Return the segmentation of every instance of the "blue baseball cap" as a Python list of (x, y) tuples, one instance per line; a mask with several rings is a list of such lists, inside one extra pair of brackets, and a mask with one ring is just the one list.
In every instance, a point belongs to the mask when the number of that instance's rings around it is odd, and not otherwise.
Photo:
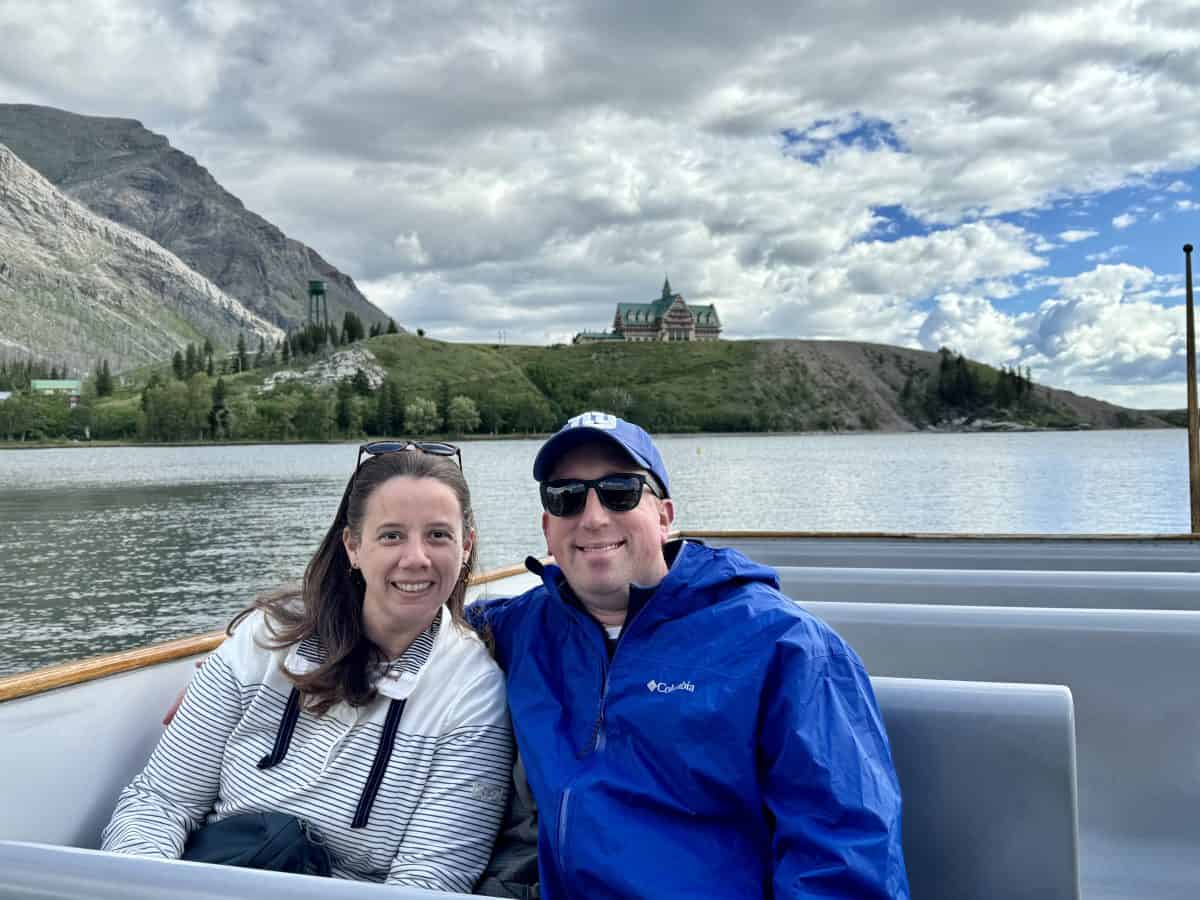
[(651, 473), (662, 488), (664, 497), (670, 497), (669, 481), (663, 459), (648, 433), (640, 427), (608, 413), (593, 411), (574, 416), (541, 447), (534, 461), (533, 476), (539, 482), (548, 480), (561, 458), (569, 451), (583, 444), (600, 440), (608, 441), (629, 456), (637, 465)]

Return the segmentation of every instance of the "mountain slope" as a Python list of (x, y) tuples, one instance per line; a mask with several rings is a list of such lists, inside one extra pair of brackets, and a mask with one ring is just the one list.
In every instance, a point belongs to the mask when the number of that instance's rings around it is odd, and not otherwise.
[(144, 235), (94, 214), (59, 191), (4, 146), (0, 145), (0, 330), (0, 355), (37, 355), (80, 369), (90, 369), (103, 356), (117, 369), (166, 358), (185, 345), (209, 337), (218, 345), (232, 346), (243, 332), (252, 348), (260, 336), (272, 343), (282, 337), (282, 331), (255, 314)]
[(323, 259), (316, 251), (288, 237), (275, 226), (249, 210), (192, 158), (134, 120), (85, 116), (50, 108), (20, 104), (0, 104), (0, 141), (62, 191), (92, 211), (150, 237), (250, 309), (286, 330), (305, 323), (308, 279), (325, 280), (331, 321), (340, 322), (345, 311), (352, 311), (368, 323), (387, 321), (387, 316), (364, 297), (351, 278)]

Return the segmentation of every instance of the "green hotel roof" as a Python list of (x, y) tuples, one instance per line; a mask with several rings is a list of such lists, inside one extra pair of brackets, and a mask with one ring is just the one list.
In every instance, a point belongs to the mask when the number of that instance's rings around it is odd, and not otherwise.
[[(662, 317), (678, 295), (674, 295), (670, 300), (663, 298), (647, 303), (617, 303), (617, 315), (624, 324), (652, 324)], [(707, 325), (720, 323), (714, 305), (698, 306), (687, 305), (698, 324)]]
[(30, 383), (31, 390), (36, 391), (61, 391), (72, 390), (77, 391), (81, 390), (82, 382), (76, 379), (32, 379)]

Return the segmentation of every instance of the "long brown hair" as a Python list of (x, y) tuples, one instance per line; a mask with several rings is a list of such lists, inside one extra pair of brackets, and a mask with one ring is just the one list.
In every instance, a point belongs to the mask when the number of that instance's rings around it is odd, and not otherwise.
[[(365, 585), (360, 572), (353, 570), (342, 540), (345, 528), (360, 539), (368, 499), (381, 485), (395, 477), (430, 478), (443, 483), (455, 493), (462, 512), (464, 537), (474, 530), (474, 517), (468, 485), (459, 466), (449, 458), (411, 449), (369, 457), (348, 482), (336, 514), (315, 555), (307, 565), (302, 585), (282, 588), (257, 597), (251, 606), (234, 617), (227, 629), (230, 633), (245, 616), (257, 609), (264, 609), (270, 639), (267, 646), (276, 650), (314, 636), (319, 641), (325, 659), (315, 670), (301, 674), (283, 668), (283, 672), (302, 693), (305, 707), (319, 715), (340, 701), (360, 707), (376, 695), (371, 676), (386, 660), (382, 651), (366, 636), (362, 613)], [(470, 631), (463, 614), (465, 590), (477, 559), (477, 541), (473, 541), (459, 579), (446, 602), (454, 626)]]

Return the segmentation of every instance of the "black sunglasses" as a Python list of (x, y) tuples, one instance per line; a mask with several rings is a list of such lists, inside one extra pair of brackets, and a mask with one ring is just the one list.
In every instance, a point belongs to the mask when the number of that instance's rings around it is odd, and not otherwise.
[(599, 500), (604, 507), (615, 512), (630, 511), (639, 505), (644, 488), (661, 500), (662, 495), (652, 482), (644, 475), (633, 473), (614, 473), (595, 479), (580, 479), (574, 478), (550, 480), (540, 484), (540, 494), (543, 507), (550, 515), (557, 517), (572, 517), (582, 512), (586, 504), (588, 489), (594, 489)]
[(355, 474), (361, 467), (365, 456), (371, 457), (389, 453), (415, 450), (436, 456), (455, 457), (460, 470), (462, 469), (461, 451), (457, 446), (445, 442), (419, 441), (397, 441), (384, 440), (366, 443), (360, 446), (356, 465)]

